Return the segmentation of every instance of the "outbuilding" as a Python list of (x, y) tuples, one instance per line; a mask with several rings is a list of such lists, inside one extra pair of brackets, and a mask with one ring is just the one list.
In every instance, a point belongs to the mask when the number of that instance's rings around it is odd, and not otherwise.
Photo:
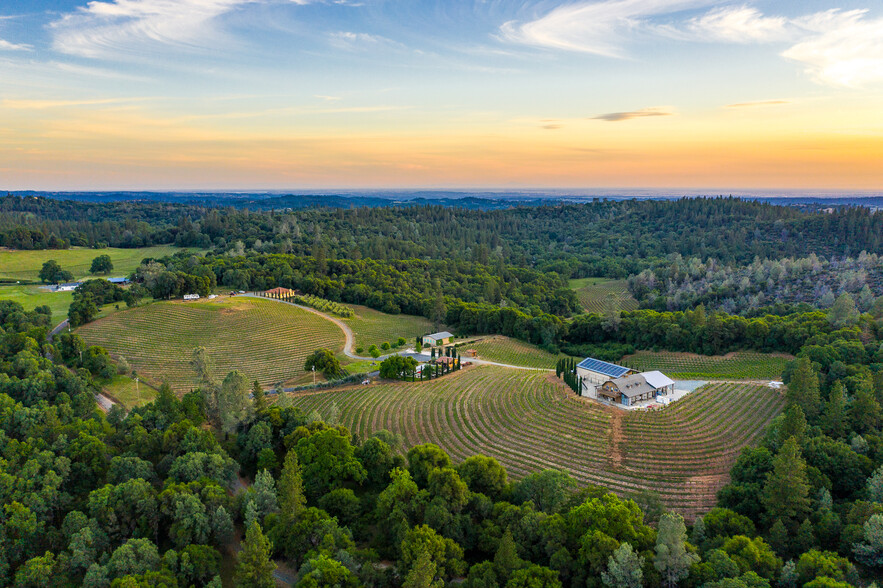
[(453, 338), (453, 334), (444, 330), (443, 332), (436, 333), (429, 335), (425, 335), (422, 339), (423, 346), (428, 347), (440, 346), (449, 344)]

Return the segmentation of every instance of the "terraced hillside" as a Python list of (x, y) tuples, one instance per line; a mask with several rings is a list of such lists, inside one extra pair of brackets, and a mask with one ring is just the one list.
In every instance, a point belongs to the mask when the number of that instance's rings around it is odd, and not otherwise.
[(496, 457), (515, 479), (542, 468), (564, 468), (582, 482), (599, 484), (623, 495), (644, 489), (658, 490), (667, 506), (689, 516), (711, 508), (740, 449), (756, 440), (768, 422), (781, 411), (784, 401), (779, 393), (766, 387), (746, 384), (718, 384), (705, 387), (669, 407), (653, 412), (625, 412), (576, 397), (550, 374), (481, 365), (428, 383), (394, 383), (289, 397), (290, 402), (304, 410), (327, 414), (333, 402), (339, 407), (341, 422), (363, 437), (383, 428), (403, 434), (408, 446), (426, 442), (436, 442), (457, 461), (478, 453)]
[(356, 315), (351, 318), (343, 319), (353, 330), (356, 347), (361, 347), (365, 350), (373, 344), (379, 347), (385, 342), (393, 343), (400, 337), (405, 337), (408, 346), (414, 346), (416, 337), (435, 332), (433, 325), (429, 320), (423, 317), (408, 315), (391, 315), (364, 306), (354, 305), (347, 305), (355, 311)]
[(706, 356), (687, 353), (641, 351), (623, 358), (622, 364), (640, 371), (659, 370), (673, 378), (684, 379), (738, 379), (761, 380), (780, 380), (787, 363), (794, 357), (784, 354), (767, 354), (749, 351), (735, 352), (720, 356)]
[(608, 295), (612, 295), (619, 309), (625, 311), (638, 309), (638, 302), (633, 298), (628, 289), (626, 280), (612, 280), (605, 278), (583, 278), (570, 280), (570, 288), (575, 290), (578, 299), (585, 310), (594, 313), (602, 313), (605, 309), (605, 305)]
[(177, 392), (186, 392), (197, 383), (190, 362), (193, 348), (204, 345), (215, 365), (215, 375), (220, 378), (235, 368), (268, 386), (303, 375), (303, 363), (308, 354), (321, 347), (337, 352), (343, 349), (344, 334), (336, 325), (315, 314), (290, 305), (256, 298), (222, 298), (213, 301), (197, 302), (159, 302), (120, 312), (81, 327), (77, 331), (88, 343), (105, 347), (113, 354), (124, 356), (139, 374), (155, 385), (167, 380)]
[(459, 350), (462, 356), (468, 360), (466, 349), (476, 349), (479, 359), (512, 365), (541, 369), (554, 369), (558, 356), (545, 351), (534, 345), (504, 336), (498, 336), (487, 337), (475, 342), (470, 342), (463, 346)]

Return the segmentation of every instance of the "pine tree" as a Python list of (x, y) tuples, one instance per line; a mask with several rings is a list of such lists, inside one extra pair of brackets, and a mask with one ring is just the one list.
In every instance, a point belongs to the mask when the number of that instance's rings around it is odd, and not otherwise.
[(828, 313), (828, 319), (832, 326), (838, 329), (841, 328), (851, 326), (857, 323), (860, 315), (853, 298), (848, 292), (845, 292), (838, 297)]
[(789, 533), (781, 519), (777, 519), (771, 527), (768, 536), (768, 542), (773, 549), (779, 556), (784, 557), (792, 552), (790, 541)]
[(838, 380), (833, 386), (829, 395), (829, 400), (827, 404), (824, 413), (821, 418), (821, 426), (826, 434), (835, 439), (843, 438), (846, 434), (848, 425), (847, 406), (843, 384)]
[(869, 379), (865, 379), (858, 384), (854, 399), (850, 407), (849, 412), (853, 428), (858, 432), (863, 433), (874, 429), (879, 426), (881, 415), (881, 408), (875, 397), (873, 385)]
[(806, 464), (801, 457), (795, 438), (790, 438), (783, 444), (781, 449), (773, 461), (773, 470), (767, 474), (767, 479), (763, 489), (761, 501), (767, 512), (768, 520), (780, 519), (789, 530), (794, 531), (810, 510), (809, 487), (806, 471)]
[(253, 385), (253, 402), (255, 411), (259, 413), (265, 410), (268, 405), (264, 391), (260, 383), (256, 380)]
[(440, 579), (436, 579), (437, 569), (437, 565), (433, 562), (428, 550), (423, 548), (417, 556), (402, 585), (402, 588), (443, 588), (444, 582)]
[(512, 572), (521, 567), (523, 563), (517, 553), (517, 547), (511, 532), (508, 527), (501, 540), (494, 558), (494, 567), (502, 583), (507, 582)]
[(294, 450), (289, 450), (285, 458), (280, 478), (277, 486), (279, 506), (283, 517), (288, 523), (293, 522), (304, 509), (306, 502), (303, 490), (303, 481), (297, 455)]
[(260, 525), (255, 521), (248, 527), (234, 574), (234, 585), (238, 588), (274, 588), (276, 584), (273, 574), (277, 565), (270, 559), (271, 551), (270, 541), (264, 535)]
[(607, 571), (602, 572), (602, 582), (611, 588), (641, 588), (643, 584), (643, 574), (644, 558), (635, 553), (630, 543), (622, 543), (608, 559)]
[(808, 358), (802, 357), (797, 360), (796, 367), (788, 384), (787, 397), (789, 404), (796, 404), (801, 407), (807, 419), (813, 423), (819, 412), (820, 401), (818, 377)]
[(800, 406), (796, 404), (792, 404), (787, 408), (779, 425), (779, 439), (781, 443), (789, 438), (793, 437), (800, 442), (803, 438), (807, 423), (804, 413)]
[(688, 575), (690, 566), (700, 560), (697, 555), (686, 551), (686, 529), (683, 518), (679, 515), (666, 512), (660, 519), (656, 545), (656, 554), (654, 558), (654, 567), (662, 574), (662, 581), (665, 586), (672, 588)]
[(807, 517), (799, 526), (796, 540), (796, 544), (799, 553), (804, 553), (816, 546), (816, 539), (812, 523)]

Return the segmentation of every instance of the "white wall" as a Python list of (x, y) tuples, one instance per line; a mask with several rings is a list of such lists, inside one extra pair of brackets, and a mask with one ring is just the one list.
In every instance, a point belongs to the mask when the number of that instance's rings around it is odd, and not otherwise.
[(598, 397), (594, 388), (601, 385), (610, 379), (609, 376), (585, 369), (578, 366), (576, 369), (577, 376), (582, 378), (583, 382), (583, 389), (580, 395), (594, 398)]

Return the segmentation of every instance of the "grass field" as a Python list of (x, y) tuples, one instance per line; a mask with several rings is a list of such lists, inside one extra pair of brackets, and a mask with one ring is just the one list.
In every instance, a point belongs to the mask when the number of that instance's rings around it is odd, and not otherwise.
[(389, 383), (286, 397), (286, 401), (308, 412), (315, 409), (326, 415), (333, 402), (339, 406), (341, 422), (363, 437), (383, 428), (403, 435), (407, 446), (428, 442), (439, 444), (457, 462), (478, 453), (498, 458), (514, 479), (544, 468), (564, 468), (582, 483), (600, 484), (624, 496), (645, 489), (657, 490), (666, 506), (690, 516), (711, 508), (740, 449), (758, 438), (766, 424), (781, 411), (784, 401), (778, 392), (759, 385), (718, 383), (704, 387), (671, 406), (654, 412), (624, 411), (573, 396), (552, 374), (479, 365), (429, 383)]
[(350, 326), (354, 334), (356, 347), (363, 347), (365, 354), (370, 345), (374, 344), (379, 348), (383, 342), (393, 343), (400, 337), (405, 337), (408, 346), (413, 346), (416, 341), (416, 337), (435, 332), (433, 325), (427, 318), (408, 315), (390, 315), (364, 306), (348, 305), (356, 312), (356, 317), (343, 319)]
[(464, 359), (468, 359), (466, 349), (475, 349), (478, 353), (478, 359), (519, 366), (544, 369), (554, 369), (556, 363), (559, 356), (554, 355), (545, 351), (534, 345), (504, 336), (497, 335), (466, 344), (458, 348), (461, 355)]
[(105, 394), (128, 409), (145, 404), (154, 400), (157, 394), (154, 389), (141, 382), (136, 385), (135, 381), (131, 378), (127, 376), (116, 376), (113, 380), (102, 388)]
[(142, 259), (150, 257), (161, 257), (173, 254), (183, 250), (173, 246), (156, 246), (154, 247), (129, 249), (109, 248), (102, 249), (80, 248), (73, 248), (66, 250), (44, 250), (36, 251), (0, 250), (0, 280), (8, 280), (39, 281), (39, 272), (44, 262), (50, 259), (56, 260), (62, 268), (72, 272), (76, 279), (88, 277), (92, 260), (97, 256), (105, 254), (110, 255), (114, 266), (111, 276), (127, 276), (139, 266)]
[(721, 356), (705, 356), (685, 353), (640, 351), (623, 358), (621, 364), (641, 371), (658, 370), (673, 378), (682, 379), (739, 379), (762, 380), (779, 380), (786, 365), (794, 357), (783, 354), (768, 354), (753, 352), (736, 352)]
[(73, 292), (51, 292), (38, 286), (12, 285), (0, 285), (0, 300), (12, 300), (20, 303), (27, 310), (32, 310), (38, 306), (47, 305), (52, 309), (52, 325), (57, 324), (66, 318), (73, 296)]
[(344, 343), (344, 334), (337, 326), (317, 315), (290, 305), (256, 298), (221, 298), (212, 301), (198, 302), (157, 302), (141, 307), (116, 313), (78, 328), (77, 332), (90, 344), (103, 346), (113, 354), (124, 356), (143, 378), (156, 386), (167, 380), (177, 392), (185, 392), (196, 385), (196, 376), (190, 365), (193, 348), (204, 345), (215, 366), (214, 374), (219, 379), (235, 368), (268, 387), (304, 375), (303, 365), (306, 356), (318, 348), (327, 348), (335, 352), (341, 351)]
[(585, 310), (594, 313), (604, 312), (607, 296), (612, 294), (620, 310), (634, 310), (638, 308), (638, 304), (628, 291), (626, 280), (613, 280), (605, 278), (582, 278), (570, 280), (570, 288), (576, 291), (577, 297)]

